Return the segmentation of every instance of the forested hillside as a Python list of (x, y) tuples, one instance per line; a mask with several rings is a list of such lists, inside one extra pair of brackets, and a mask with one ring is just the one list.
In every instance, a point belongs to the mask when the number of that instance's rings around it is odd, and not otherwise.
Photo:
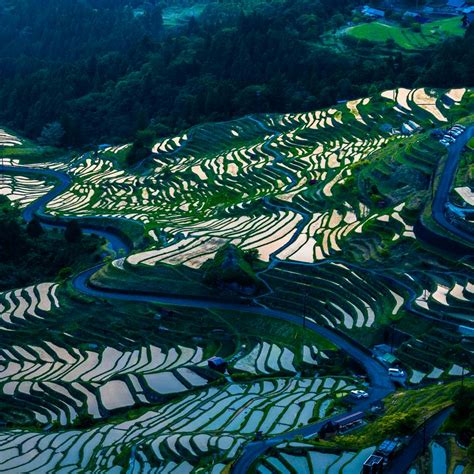
[(407, 53), (346, 39), (340, 48), (333, 48), (321, 41), (322, 36), (349, 21), (357, 1), (300, 0), (257, 2), (209, 2), (197, 19), (192, 17), (180, 28), (167, 29), (163, 26), (162, 10), (170, 5), (189, 5), (191, 2), (161, 2), (134, 0), (2, 0), (0, 4), (0, 122), (36, 138), (48, 123), (59, 121), (65, 132), (59, 144), (69, 146), (134, 139), (137, 131), (145, 129), (158, 136), (204, 121), (221, 120), (254, 112), (309, 110), (390, 87), (419, 85), (445, 87), (469, 83), (474, 75), (473, 33), (469, 30), (464, 38), (451, 39), (429, 50)]

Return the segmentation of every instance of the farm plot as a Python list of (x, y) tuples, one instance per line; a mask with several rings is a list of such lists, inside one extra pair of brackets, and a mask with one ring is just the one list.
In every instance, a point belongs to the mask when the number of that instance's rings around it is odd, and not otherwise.
[(106, 154), (117, 155), (128, 150), (131, 146), (131, 144), (125, 144), (123, 145), (107, 146), (103, 148), (98, 151), (99, 154)]
[[(330, 109), (299, 114), (267, 115), (248, 117), (230, 122), (197, 126), (180, 135), (163, 139), (153, 147), (153, 157), (147, 161), (143, 172), (118, 169), (113, 154), (123, 152), (123, 144), (96, 155), (86, 154), (61, 165), (66, 166), (74, 181), (72, 187), (49, 204), (48, 210), (51, 214), (110, 216), (140, 221), (153, 242), (144, 254), (131, 257), (130, 263), (152, 265), (156, 263), (184, 264), (196, 269), (211, 257), (225, 240), (246, 250), (256, 249), (264, 262), (276, 259), (310, 263), (344, 253), (346, 240), (355, 235), (364, 236), (368, 225), (375, 220), (386, 223), (392, 231), (392, 240), (414, 237), (411, 225), (406, 222), (404, 201), (397, 202), (391, 209), (381, 210), (361, 202), (343, 187), (351, 180), (353, 167), (391, 143), (402, 142), (408, 138), (392, 133), (410, 118), (419, 122), (444, 123), (450, 111), (443, 96), (450, 97), (450, 107), (461, 105), (467, 90), (398, 89), (382, 93), (381, 97), (357, 99)], [(381, 132), (381, 121), (391, 121), (392, 129)], [(341, 192), (347, 199), (341, 204)]]
[(21, 139), (9, 133), (5, 130), (0, 128), (0, 147), (14, 147), (19, 145), (23, 145)]
[(324, 400), (331, 400), (346, 393), (355, 386), (350, 379), (326, 377), (321, 379), (271, 380), (242, 384), (231, 384), (224, 388), (209, 388), (149, 411), (132, 420), (114, 424), (105, 424), (99, 427), (81, 431), (77, 430), (53, 433), (35, 433), (18, 430), (7, 430), (2, 433), (0, 453), (4, 461), (0, 467), (0, 472), (41, 469), (45, 472), (66, 467), (71, 470), (86, 469), (90, 466), (103, 469), (115, 466), (121, 455), (133, 448), (142, 465), (161, 466), (173, 463), (175, 467), (187, 462), (189, 470), (201, 460), (212, 454), (221, 462), (234, 457), (239, 446), (259, 429), (267, 433), (281, 433), (319, 417), (320, 407)]
[[(237, 370), (253, 374), (290, 373), (297, 373), (294, 364), (295, 354), (287, 348), (274, 344), (263, 341), (257, 344), (244, 356), (238, 359), (233, 366)], [(311, 365), (317, 366), (320, 361), (329, 357), (323, 351), (319, 350), (317, 346), (310, 346), (304, 345), (303, 350), (302, 359), (304, 363)]]
[(280, 474), (290, 474), (294, 473), (303, 474), (319, 473), (336, 474), (340, 473), (349, 474), (356, 474), (362, 471), (363, 464), (368, 457), (375, 451), (375, 447), (365, 448), (358, 452), (346, 452), (340, 453), (322, 452), (318, 451), (310, 445), (306, 445), (303, 443), (287, 443), (277, 447), (278, 451), (276, 455), (263, 458), (257, 466), (256, 471), (261, 474), (277, 473)]
[(463, 186), (462, 187), (458, 187), (454, 188), (454, 190), (461, 198), (466, 204), (472, 207), (474, 207), (474, 193), (469, 186)]
[(179, 346), (165, 350), (153, 345), (140, 347), (132, 351), (125, 351), (106, 346), (102, 351), (86, 350), (80, 348), (59, 346), (49, 341), (43, 341), (36, 345), (14, 345), (0, 350), (2, 364), (0, 368), (0, 390), (4, 397), (12, 397), (11, 403), (16, 406), (20, 400), (23, 410), (28, 410), (39, 424), (53, 422), (63, 425), (72, 424), (81, 413), (87, 413), (95, 418), (102, 418), (108, 415), (111, 411), (139, 404), (150, 404), (160, 397), (175, 394), (206, 385), (208, 380), (191, 369), (203, 360), (203, 349), (199, 347), (193, 348)]
[(399, 26), (395, 24), (389, 24), (378, 21), (357, 25), (346, 30), (346, 34), (354, 37), (358, 39), (362, 39), (374, 42), (384, 42), (388, 40), (394, 41), (397, 46), (407, 50), (427, 48), (441, 41), (450, 36), (458, 36), (463, 34), (460, 16), (447, 19), (421, 24), (421, 31), (416, 31), (410, 28)]
[(462, 274), (448, 273), (438, 273), (422, 272), (408, 274), (407, 278), (417, 293), (417, 297), (415, 301), (415, 307), (420, 311), (425, 312), (435, 318), (448, 319), (462, 325), (472, 327), (474, 326), (474, 320), (472, 314), (472, 305), (474, 301), (474, 281)]
[[(442, 379), (460, 375), (463, 367), (465, 373), (470, 369), (472, 349), (468, 341), (463, 335), (472, 331), (473, 324), (472, 309), (472, 302), (474, 295), (474, 287), (469, 280), (469, 276), (458, 273), (425, 271), (405, 273), (403, 282), (415, 292), (416, 296), (412, 303), (413, 310), (425, 316), (425, 322), (426, 330), (416, 334), (416, 336), (402, 343), (395, 353), (409, 372), (408, 381), (414, 384)], [(459, 331), (454, 331), (449, 327), (442, 328), (433, 323), (438, 320), (453, 323), (459, 327)], [(453, 346), (457, 347), (456, 352), (451, 351)]]
[(402, 88), (383, 92), (381, 96), (397, 103), (395, 110), (402, 114), (429, 118), (434, 123), (444, 123), (448, 121), (447, 117), (450, 107), (449, 102), (454, 102), (455, 106), (462, 102), (466, 89), (452, 89), (441, 95), (434, 90), (421, 88), (412, 90)]
[(0, 293), (0, 331), (11, 331), (21, 327), (30, 321), (36, 319), (43, 319), (48, 317), (47, 313), (53, 309), (59, 307), (59, 302), (56, 293), (58, 285), (54, 283), (42, 283), (37, 285)]
[[(420, 383), (434, 382), (438, 380), (444, 380), (454, 377), (459, 377), (470, 373), (472, 365), (470, 361), (472, 353), (469, 347), (465, 345), (461, 334), (454, 334), (448, 330), (444, 330), (439, 328), (434, 328), (418, 337), (409, 340), (401, 344), (397, 349), (395, 353), (397, 357), (407, 370), (408, 374), (407, 380), (411, 384), (416, 385)], [(453, 353), (452, 347), (454, 346), (458, 347), (457, 353)]]
[(41, 179), (34, 179), (24, 176), (20, 176), (3, 174), (0, 178), (0, 195), (4, 195), (11, 201), (16, 203), (21, 208), (25, 207), (49, 192), (55, 186)]
[(382, 282), (367, 272), (352, 268), (340, 263), (329, 263), (315, 267), (309, 267), (302, 265), (280, 265), (262, 275), (264, 279), (272, 289), (272, 293), (261, 298), (263, 303), (279, 309), (302, 312), (306, 309), (306, 315), (319, 323), (333, 327), (339, 327), (345, 330), (355, 330), (361, 328), (370, 328), (374, 325), (380, 324), (388, 316), (397, 314), (403, 302), (403, 295), (399, 294), (399, 290), (389, 288)]

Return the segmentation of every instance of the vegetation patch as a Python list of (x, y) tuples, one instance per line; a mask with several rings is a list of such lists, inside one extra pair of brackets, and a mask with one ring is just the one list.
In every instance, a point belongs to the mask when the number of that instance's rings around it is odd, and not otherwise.
[(377, 21), (358, 25), (347, 29), (347, 34), (359, 39), (375, 42), (382, 42), (391, 41), (401, 48), (409, 50), (426, 48), (431, 46), (444, 40), (450, 36), (460, 36), (464, 35), (465, 31), (462, 27), (461, 17), (454, 17), (452, 18), (414, 25), (410, 28)]

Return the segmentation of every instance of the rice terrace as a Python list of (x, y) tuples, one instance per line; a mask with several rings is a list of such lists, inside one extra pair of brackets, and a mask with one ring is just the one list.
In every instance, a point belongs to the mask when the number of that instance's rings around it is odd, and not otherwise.
[[(147, 157), (131, 167), (125, 164), (132, 143), (105, 145), (96, 149), (58, 153), (3, 128), (0, 136), (1, 172), (0, 192), (32, 227), (57, 236), (65, 228), (73, 236), (73, 225), (100, 250), (82, 257), (81, 264), (42, 280), (0, 292), (0, 460), (0, 472), (154, 472), (359, 473), (368, 459), (376, 459), (385, 439), (394, 440), (400, 465), (392, 461), (384, 472), (398, 472), (405, 461), (412, 464), (421, 427), (429, 431), (446, 419), (459, 386), (473, 389), (474, 288), (472, 214), (472, 137), (474, 133), (474, 89), (398, 88), (305, 114), (251, 114), (233, 121), (200, 124), (151, 144)], [(465, 454), (448, 441), (432, 445), (427, 456), (447, 456), (458, 474), (466, 463)]]

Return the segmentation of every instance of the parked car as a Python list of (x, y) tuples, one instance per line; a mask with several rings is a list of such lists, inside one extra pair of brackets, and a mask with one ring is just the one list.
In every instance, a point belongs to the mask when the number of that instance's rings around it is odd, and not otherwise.
[(440, 143), (443, 145), (447, 147), (450, 146), (451, 143), (449, 141), (442, 139), (441, 138)]
[(351, 390), (350, 393), (351, 396), (356, 399), (364, 399), (369, 397), (369, 396), (368, 392), (358, 389), (354, 389), (356, 390)]
[(466, 127), (463, 125), (459, 124), (455, 124), (453, 127), (453, 128), (457, 127), (455, 128), (459, 128), (463, 130), (466, 130)]
[(402, 369), (398, 368), (389, 368), (388, 370), (389, 376), (394, 377), (403, 377), (405, 376), (405, 372)]

